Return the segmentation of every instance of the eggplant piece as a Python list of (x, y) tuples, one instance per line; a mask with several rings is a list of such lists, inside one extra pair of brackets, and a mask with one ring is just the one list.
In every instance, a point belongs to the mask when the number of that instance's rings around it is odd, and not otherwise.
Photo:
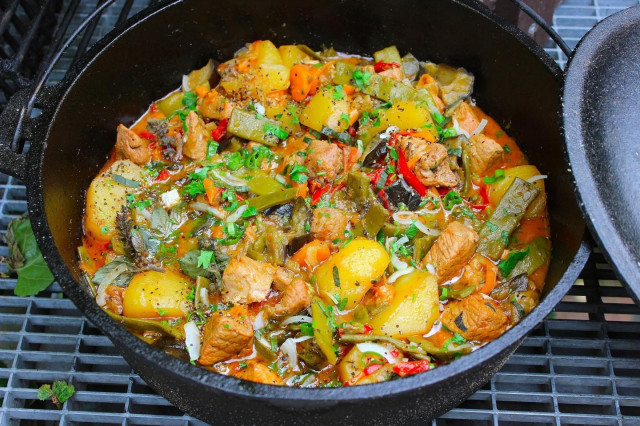
[(387, 145), (386, 140), (382, 139), (379, 134), (378, 134), (371, 139), (363, 153), (363, 163), (362, 163), (364, 167), (372, 167), (379, 160), (387, 154)]
[(285, 222), (289, 222), (293, 216), (294, 205), (293, 201), (288, 203), (277, 206), (274, 206), (267, 209), (263, 212), (267, 215), (276, 215), (282, 218)]
[(460, 100), (469, 97), (473, 90), (474, 76), (463, 68), (456, 68), (443, 64), (437, 64), (430, 62), (424, 62), (422, 65), (426, 73), (432, 76), (438, 83), (440, 87), (441, 97), (447, 108)]
[(388, 186), (385, 190), (388, 200), (395, 205), (402, 203), (406, 205), (409, 210), (413, 211), (419, 208), (421, 198), (417, 191), (407, 184), (403, 178), (399, 178), (397, 181)]

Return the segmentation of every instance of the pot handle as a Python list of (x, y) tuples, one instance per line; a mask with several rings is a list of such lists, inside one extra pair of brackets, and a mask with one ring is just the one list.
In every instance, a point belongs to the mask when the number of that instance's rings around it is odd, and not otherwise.
[(572, 57), (573, 51), (566, 43), (560, 35), (536, 12), (532, 8), (526, 4), (521, 0), (511, 0), (514, 4), (517, 7), (530, 17), (537, 24), (549, 35), (568, 58)]
[(4, 110), (0, 116), (0, 172), (14, 176), (24, 180), (26, 168), (26, 154), (19, 153), (18, 149), (20, 142), (21, 127), (27, 112), (27, 106), (31, 93), (30, 88), (24, 88), (15, 93), (9, 100)]

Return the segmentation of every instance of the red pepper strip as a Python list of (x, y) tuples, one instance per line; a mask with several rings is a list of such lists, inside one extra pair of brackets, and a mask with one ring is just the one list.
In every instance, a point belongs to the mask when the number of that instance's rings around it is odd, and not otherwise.
[(158, 182), (159, 181), (163, 181), (169, 178), (169, 173), (167, 169), (163, 169), (155, 179), (154, 181)]
[(382, 365), (380, 364), (372, 364), (364, 369), (363, 371), (365, 376), (369, 376), (382, 367)]
[(397, 374), (402, 377), (419, 373), (426, 371), (430, 369), (430, 365), (428, 360), (419, 360), (421, 361), (400, 362), (396, 363), (393, 367), (393, 371)]
[(402, 174), (407, 183), (417, 191), (421, 197), (425, 196), (427, 192), (427, 189), (424, 184), (422, 184), (411, 170), (410, 170), (406, 160), (405, 155), (402, 149), (397, 150), (398, 154), (398, 170), (400, 174)]
[(381, 61), (379, 61), (374, 64), (374, 69), (376, 73), (378, 73), (391, 69), (396, 68), (400, 68), (400, 64), (393, 62), (389, 63)]
[(452, 190), (453, 190), (453, 188), (443, 187), (439, 187), (437, 188), (436, 188), (441, 198), (445, 196), (446, 194)]
[(378, 193), (378, 195), (382, 202), (384, 207), (388, 210), (390, 210), (390, 205), (388, 200), (387, 195), (384, 190), (380, 190)]
[(370, 325), (366, 324), (364, 324), (363, 327), (363, 332), (360, 334), (371, 334), (371, 333), (373, 329)]
[(153, 133), (145, 131), (143, 131), (138, 133), (140, 137), (150, 140), (155, 140), (156, 138), (156, 137)]
[(153, 141), (149, 143), (148, 147), (151, 149), (155, 149), (157, 145), (157, 141)]
[(150, 107), (150, 112), (154, 113), (158, 111), (158, 109), (156, 105), (154, 104), (153, 103)]
[(313, 193), (311, 201), (312, 205), (313, 205), (317, 204), (320, 200), (322, 196), (330, 190), (331, 186), (327, 185), (317, 190)]
[(217, 142), (218, 142), (225, 136), (227, 129), (229, 119), (224, 119), (219, 122), (217, 126), (211, 133), (212, 139)]
[(356, 134), (356, 130), (354, 126), (350, 126), (347, 130), (347, 133), (353, 138), (355, 138), (357, 133)]

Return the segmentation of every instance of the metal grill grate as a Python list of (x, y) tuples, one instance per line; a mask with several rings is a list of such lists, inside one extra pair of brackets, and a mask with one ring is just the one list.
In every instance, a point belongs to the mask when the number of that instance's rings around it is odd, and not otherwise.
[[(569, 293), (545, 322), (535, 329), (501, 371), (483, 388), (458, 407), (437, 420), (433, 424), (491, 424), (502, 423), (640, 425), (640, 311), (615, 277), (601, 254), (596, 252)], [(88, 322), (64, 295), (57, 284), (36, 297), (22, 298), (13, 296), (14, 279), (0, 279), (0, 424), (114, 424), (189, 425), (202, 423), (182, 413), (148, 387), (117, 353), (107, 338)], [(555, 11), (554, 26), (572, 47), (599, 20), (623, 8), (637, 4), (639, 0), (567, 0)], [(49, 82), (60, 81), (68, 68), (85, 49), (111, 29), (147, 5), (148, 1), (119, 0), (89, 24), (54, 68)], [(64, 10), (56, 15), (59, 23), (51, 44), (54, 51), (104, 1), (92, 2), (65, 0)], [(17, 179), (0, 174), (0, 235), (5, 233), (8, 222), (26, 210), (25, 189)], [(59, 411), (36, 400), (37, 387), (55, 380), (66, 380), (77, 388), (76, 394)], [(553, 44), (545, 49), (563, 66), (567, 60)], [(7, 246), (0, 244), (0, 257), (8, 254)], [(0, 272), (6, 272), (6, 266), (0, 266)]]

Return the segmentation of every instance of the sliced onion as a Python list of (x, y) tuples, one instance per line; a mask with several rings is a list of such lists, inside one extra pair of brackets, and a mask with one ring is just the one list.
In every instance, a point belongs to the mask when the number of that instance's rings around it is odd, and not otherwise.
[(435, 269), (433, 265), (429, 263), (428, 262), (425, 266), (426, 270), (433, 275), (437, 274), (436, 273)]
[(287, 183), (285, 177), (279, 174), (276, 174), (275, 177), (276, 180), (283, 185), (287, 185), (285, 184)]
[(460, 127), (458, 122), (456, 118), (454, 117), (452, 121), (453, 125), (451, 126), (456, 130), (457, 134), (467, 136), (465, 137), (470, 138), (470, 136), (468, 132), (461, 128)]
[(395, 253), (391, 256), (391, 262), (392, 264), (396, 270), (402, 270), (407, 269), (408, 265), (407, 263), (402, 261), (397, 257)]
[(137, 214), (138, 213), (142, 216), (149, 221), (151, 221), (151, 214), (145, 209), (141, 210), (137, 210)]
[(311, 323), (312, 321), (312, 317), (304, 315), (295, 315), (288, 318), (281, 322), (281, 325), (284, 326), (294, 323)]
[(198, 359), (200, 356), (201, 343), (200, 338), (200, 332), (195, 322), (196, 321), (189, 321), (184, 325), (185, 337), (185, 342), (186, 348), (189, 354), (190, 360), (194, 361)]
[[(260, 311), (256, 316), (253, 322), (253, 329), (255, 330), (259, 330), (265, 327), (266, 325), (266, 321), (264, 317), (264, 311)], [(268, 345), (267, 345), (265, 346), (270, 346)]]
[(402, 225), (411, 225), (412, 223), (416, 218), (416, 216), (414, 212), (402, 211), (398, 211), (393, 214), (393, 219), (397, 222)]
[(400, 129), (396, 126), (389, 126), (384, 132), (380, 134), (380, 139), (389, 139), (392, 133), (394, 133), (398, 131)]
[(106, 306), (106, 289), (109, 285), (108, 283), (104, 282), (98, 286), (98, 287), (96, 291), (96, 301), (99, 306), (102, 307)]
[(405, 236), (401, 236), (397, 241), (398, 246), (399, 245), (403, 245), (408, 242), (409, 242), (409, 238)]
[(382, 356), (390, 363), (396, 363), (397, 359), (392, 355), (390, 350), (383, 346), (376, 343), (366, 342), (364, 343), (358, 343), (356, 346), (360, 352), (364, 353), (368, 352), (372, 352)]
[(363, 145), (363, 141), (360, 139), (357, 140), (357, 145), (358, 155), (359, 157), (362, 156), (364, 150)]
[(210, 172), (214, 177), (224, 183), (237, 189), (240, 188), (248, 188), (247, 183), (244, 179), (239, 178), (235, 176), (230, 173), (221, 174), (219, 171), (214, 169)]
[(548, 177), (548, 175), (536, 175), (527, 179), (527, 182), (532, 183), (539, 180), (547, 179)]
[(427, 226), (419, 220), (415, 222), (415, 225), (423, 234), (432, 236), (436, 236), (440, 235), (441, 231), (433, 229), (427, 227)]
[(254, 103), (254, 107), (257, 114), (264, 115), (265, 115), (265, 108), (262, 104), (258, 103)]
[(207, 306), (209, 305), (208, 289), (206, 288), (202, 288), (201, 287), (199, 296), (202, 305)]
[(249, 205), (245, 204), (236, 209), (235, 211), (226, 218), (226, 222), (229, 223), (234, 223), (239, 219), (240, 219), (243, 213), (247, 210), (248, 206)]
[(396, 271), (392, 275), (388, 277), (387, 281), (390, 283), (394, 283), (397, 279), (404, 275), (406, 275), (414, 271), (416, 269), (413, 267), (408, 267), (404, 269)]
[(488, 122), (487, 120), (483, 118), (480, 122), (479, 124), (473, 132), (472, 135), (475, 135), (481, 133), (484, 129)]
[(305, 336), (298, 338), (292, 338), (286, 339), (280, 347), (281, 350), (287, 355), (289, 364), (292, 370), (298, 371), (298, 359), (297, 348), (296, 344), (298, 343), (313, 338), (310, 336)]
[(226, 217), (225, 213), (207, 204), (200, 202), (193, 202), (188, 205), (188, 207), (194, 210), (212, 214), (218, 218), (222, 220)]

